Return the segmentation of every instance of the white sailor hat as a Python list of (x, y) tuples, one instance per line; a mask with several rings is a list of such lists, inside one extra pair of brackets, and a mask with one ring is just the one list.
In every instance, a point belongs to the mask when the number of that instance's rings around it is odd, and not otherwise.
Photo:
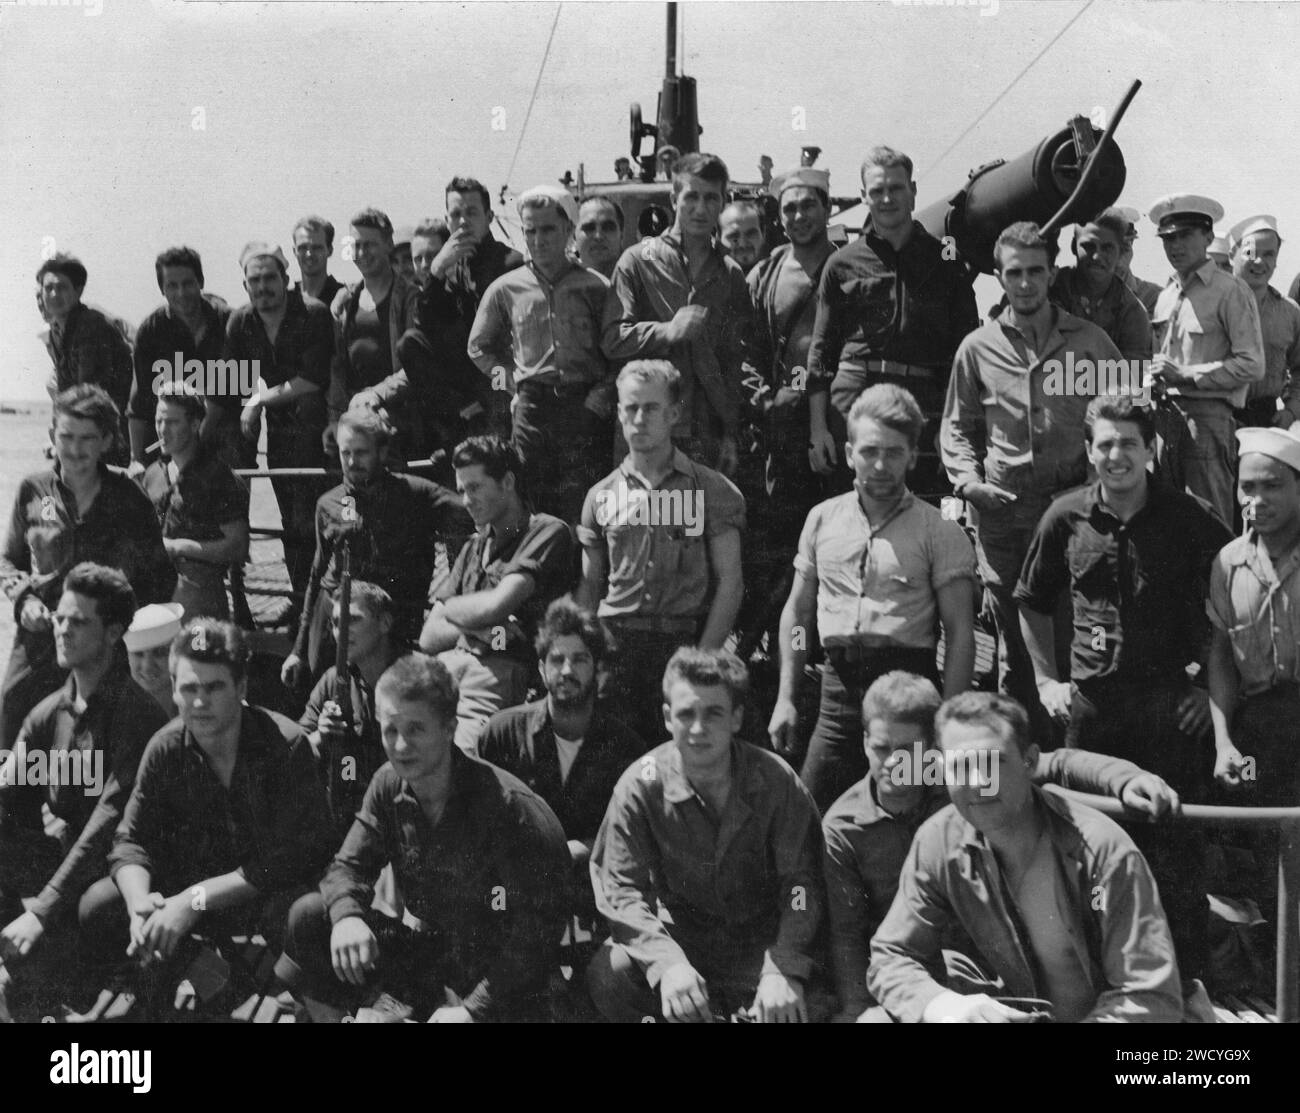
[(1139, 210), (1130, 206), (1115, 206), (1116, 210), (1121, 214), (1128, 223), (1128, 227), (1125, 239), (1131, 241), (1138, 238), (1137, 225), (1141, 217)]
[(577, 226), (578, 218), (578, 204), (573, 195), (562, 185), (543, 184), (528, 189), (517, 198), (516, 207), (522, 219), (526, 202), (544, 202), (550, 206), (559, 208), (567, 217), (571, 225)]
[(137, 610), (128, 629), (122, 638), (128, 651), (138, 652), (166, 645), (180, 632), (183, 607), (180, 603), (147, 604)]
[(776, 175), (769, 186), (769, 194), (779, 199), (785, 189), (798, 186), (811, 187), (829, 195), (829, 171), (808, 167), (802, 167)]
[(1273, 427), (1264, 428), (1247, 428), (1238, 430), (1236, 434), (1239, 444), (1239, 457), (1251, 453), (1259, 453), (1278, 460), (1300, 472), (1300, 436), (1290, 430)]
[(1223, 218), (1224, 211), (1221, 205), (1212, 199), (1201, 195), (1187, 194), (1173, 194), (1162, 197), (1152, 204), (1148, 216), (1157, 227), (1157, 235), (1162, 237), (1190, 228), (1199, 227), (1212, 232), (1213, 225)]
[(1278, 235), (1277, 221), (1273, 215), (1261, 214), (1244, 219), (1233, 226), (1229, 233), (1229, 240), (1234, 247), (1242, 242), (1248, 235), (1262, 231), (1270, 231)]
[(1207, 249), (1207, 254), (1212, 255), (1220, 254), (1224, 256), (1230, 255), (1231, 251), (1230, 245), (1228, 239), (1223, 236), (1215, 236)]
[(415, 226), (410, 224), (404, 224), (395, 226), (393, 234), (393, 243), (395, 247), (403, 244), (410, 245), (414, 235)]
[(279, 246), (267, 241), (254, 240), (246, 244), (240, 254), (239, 259), (241, 270), (246, 270), (247, 263), (252, 259), (262, 257), (276, 258), (285, 274), (288, 270), (288, 262), (282, 250)]

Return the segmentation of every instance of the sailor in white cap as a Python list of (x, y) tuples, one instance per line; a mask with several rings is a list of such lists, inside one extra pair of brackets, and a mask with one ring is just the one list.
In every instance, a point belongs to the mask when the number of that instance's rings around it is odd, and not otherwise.
[(128, 657), (132, 679), (170, 716), (176, 713), (168, 661), (170, 642), (181, 630), (183, 611), (181, 603), (149, 604), (137, 610), (123, 638)]
[(828, 239), (829, 173), (803, 166), (775, 176), (770, 186), (788, 242), (780, 245), (750, 271), (747, 281), (755, 311), (754, 328), (741, 372), (754, 420), (762, 434), (762, 451), (755, 463), (759, 479), (745, 488), (750, 535), (764, 538), (763, 544), (743, 546), (744, 582), (752, 605), (741, 608), (752, 620), (742, 629), (742, 655), (779, 621), (779, 612), (771, 604), (794, 557), (805, 517), (825, 495), (823, 478), (837, 459), (835, 444), (826, 429), (827, 392), (819, 392), (819, 436), (812, 436), (806, 366), (816, 314), (816, 295), (823, 266), (835, 249)]
[(497, 278), (482, 296), (469, 337), (468, 354), (496, 390), (514, 394), (511, 410), (512, 438), (526, 472), (535, 508), (573, 523), (579, 519), (586, 491), (610, 469), (613, 438), (613, 382), (600, 345), (604, 305), (609, 283), (600, 275), (575, 262), (568, 253), (579, 209), (573, 194), (559, 184), (544, 184), (524, 191), (517, 203), (529, 263)]
[(1215, 222), (1223, 217), (1222, 207), (1213, 199), (1193, 194), (1173, 194), (1154, 202), (1149, 213), (1175, 272), (1157, 300), (1153, 318), (1155, 354), (1151, 364), (1152, 375), (1164, 389), (1157, 415), (1160, 434), (1159, 465), (1173, 484), (1207, 500), (1229, 526), (1235, 517), (1233, 450), (1234, 409), (1244, 406), (1250, 384), (1264, 378), (1263, 347), (1256, 301), (1244, 282), (1219, 270), (1207, 256)]
[(1127, 223), (1115, 272), (1129, 290), (1136, 295), (1149, 316), (1153, 309), (1161, 289), (1160, 285), (1141, 279), (1133, 273), (1131, 267), (1134, 249), (1133, 244), (1138, 237), (1137, 224), (1141, 216), (1137, 209), (1127, 206), (1122, 206), (1117, 209)]
[[(324, 392), (329, 388), (335, 331), (329, 308), (297, 290), (289, 291), (285, 255), (279, 248), (263, 241), (246, 245), (240, 256), (249, 303), (233, 310), (227, 325), (226, 356), (258, 370), (260, 387), (238, 407), (239, 398), (207, 398), (221, 414), (218, 424), (239, 423), (234, 445), (219, 434), (220, 456), (230, 465), (253, 463), (264, 410), (267, 417), (267, 462), (270, 467), (322, 466), (321, 436), (326, 425)], [(300, 605), (314, 551), (314, 502), (320, 491), (307, 481), (275, 480), (273, 484), (284, 527), (283, 545), (289, 576)]]
[(1207, 256), (1219, 269), (1230, 273), (1232, 272), (1230, 243), (1227, 237), (1216, 235), (1212, 240), (1207, 250)]
[(1296, 746), (1296, 724), (1300, 719), (1300, 436), (1276, 427), (1238, 431), (1240, 452), (1238, 489), (1247, 525), (1246, 533), (1223, 548), (1212, 567), (1208, 610), (1215, 632), (1207, 668), (1216, 750), (1215, 777), (1224, 785), (1250, 790), (1251, 804), (1300, 805), (1300, 746)]
[[(1255, 297), (1260, 319), (1265, 362), (1264, 379), (1250, 386), (1246, 406), (1237, 412), (1238, 423), (1249, 427), (1288, 426), (1300, 417), (1300, 305), (1283, 295), (1269, 283), (1276, 269), (1281, 241), (1275, 217), (1269, 215), (1257, 215), (1238, 222), (1229, 232), (1233, 273), (1250, 288)], [(1279, 399), (1285, 408), (1279, 409)]]

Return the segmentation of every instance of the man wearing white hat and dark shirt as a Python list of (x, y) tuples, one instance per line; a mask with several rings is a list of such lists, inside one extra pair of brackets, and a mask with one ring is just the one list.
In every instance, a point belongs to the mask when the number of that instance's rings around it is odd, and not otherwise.
[[(1250, 386), (1245, 407), (1237, 411), (1238, 424), (1249, 427), (1288, 427), (1300, 417), (1300, 305), (1271, 286), (1270, 281), (1276, 269), (1281, 241), (1275, 218), (1269, 214), (1249, 217), (1235, 225), (1229, 233), (1232, 253), (1232, 272), (1251, 289), (1255, 297), (1260, 319), (1265, 362), (1265, 378)], [(1287, 408), (1279, 409), (1279, 398)]]
[(179, 602), (149, 604), (137, 610), (123, 638), (129, 662), (131, 677), (140, 688), (150, 695), (163, 711), (170, 717), (177, 713), (169, 669), (169, 650), (171, 642), (181, 629), (183, 608)]
[(1233, 409), (1245, 405), (1249, 384), (1263, 380), (1265, 368), (1257, 302), (1244, 282), (1219, 270), (1207, 256), (1215, 222), (1223, 217), (1222, 206), (1208, 197), (1176, 193), (1159, 199), (1149, 211), (1174, 273), (1158, 299), (1152, 318), (1156, 351), (1150, 368), (1163, 393), (1158, 407), (1159, 465), (1173, 485), (1205, 499), (1227, 524), (1234, 519)]
[(516, 202), (530, 261), (496, 279), (483, 295), (469, 337), (468, 354), (496, 390), (515, 394), (511, 404), (512, 440), (524, 468), (534, 508), (576, 524), (587, 492), (611, 467), (614, 389), (600, 345), (603, 314), (609, 283), (600, 275), (573, 261), (566, 253), (578, 216), (578, 205), (566, 188), (542, 184), (523, 193)]
[(1212, 565), (1207, 609), (1215, 632), (1208, 663), (1208, 682), (1216, 751), (1215, 778), (1227, 787), (1246, 789), (1252, 805), (1300, 805), (1300, 749), (1296, 745), (1296, 724), (1300, 719), (1300, 436), (1277, 428), (1244, 429), (1236, 433), (1240, 451), (1238, 488), (1247, 532), (1223, 548)]

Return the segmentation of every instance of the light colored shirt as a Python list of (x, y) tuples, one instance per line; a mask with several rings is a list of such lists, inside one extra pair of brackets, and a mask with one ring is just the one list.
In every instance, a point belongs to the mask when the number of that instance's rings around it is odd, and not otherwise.
[(602, 317), (609, 284), (600, 274), (571, 263), (553, 284), (530, 262), (497, 278), (488, 288), (478, 308), (468, 342), (468, 355), (490, 377), (497, 366), (506, 369), (515, 383), (531, 380), (557, 385), (577, 382), (593, 384), (607, 375), (607, 363), (600, 349)]
[[(1120, 360), (1120, 352), (1101, 328), (1054, 306), (1052, 328), (1040, 351), (1033, 353), (1007, 313), (982, 325), (963, 339), (955, 358), (942, 419), (940, 446), (945, 469), (958, 495), (969, 483), (986, 481), (1018, 495), (1050, 496), (1086, 481), (1087, 459), (1083, 431), (1085, 414), (1092, 395), (1068, 393), (1046, 394), (1047, 362), (1058, 361), (1064, 368), (1071, 353), (1076, 367), (1081, 360)], [(1057, 381), (1068, 384), (1071, 378), (1062, 374)], [(1092, 376), (1094, 392), (1099, 376)]]
[(894, 512), (873, 528), (854, 490), (816, 505), (807, 517), (794, 561), (797, 571), (817, 580), (817, 616), (819, 639), (827, 646), (857, 644), (932, 649), (936, 646), (937, 590), (959, 579), (975, 580), (975, 560), (972, 545), (957, 523), (943, 519), (941, 512), (907, 492)]
[(746, 501), (736, 486), (719, 473), (692, 460), (679, 449), (674, 449), (671, 472), (655, 487), (635, 470), (630, 455), (610, 474), (587, 492), (577, 536), (583, 548), (605, 548), (608, 556), (607, 591), (598, 608), (599, 617), (649, 616), (679, 618), (704, 617), (711, 606), (713, 577), (708, 554), (708, 540), (731, 529), (744, 531)]
[(1158, 297), (1152, 317), (1156, 353), (1170, 356), (1193, 381), (1166, 387), (1168, 394), (1186, 397), (1221, 399), (1240, 409), (1245, 403), (1249, 385), (1264, 378), (1265, 365), (1259, 313), (1253, 293), (1243, 281), (1219, 269), (1210, 259), (1186, 278), (1174, 275)]
[(1300, 547), (1294, 548), (1275, 564), (1257, 534), (1252, 530), (1223, 547), (1212, 566), (1207, 610), (1212, 624), (1229, 637), (1244, 696), (1262, 693), (1279, 684), (1300, 681)]
[(562, 784), (567, 784), (570, 772), (584, 740), (580, 738), (575, 740), (563, 738), (556, 734), (554, 738), (557, 750), (557, 756)]
[(1270, 286), (1261, 302), (1257, 302), (1260, 317), (1265, 363), (1265, 376), (1260, 382), (1252, 384), (1248, 392), (1249, 399), (1284, 396), (1288, 401), (1294, 401), (1296, 410), (1300, 410), (1300, 304), (1282, 295)]

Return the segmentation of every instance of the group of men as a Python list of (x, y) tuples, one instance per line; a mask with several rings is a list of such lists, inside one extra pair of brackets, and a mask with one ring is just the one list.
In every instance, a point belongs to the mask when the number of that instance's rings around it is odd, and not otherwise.
[[(327, 273), (335, 229), (316, 217), (294, 227), (298, 286), (279, 247), (255, 241), (240, 256), (250, 304), (235, 310), (205, 292), (198, 254), (171, 248), (155, 264), (166, 304), (141, 323), (124, 385), (118, 327), (81, 301), (85, 267), (57, 256), (37, 274), (55, 362), (54, 466), (19, 487), (0, 568), (20, 629), (3, 691), (4, 769), (0, 774), (0, 953), (17, 987), (32, 953), (71, 946), (94, 984), (117, 971), (154, 1010), (181, 973), (206, 996), (202, 948), (259, 931), (281, 955), (275, 971), (314, 1020), (355, 1014), (454, 1021), (555, 1016), (557, 996), (612, 1019), (1164, 1020), (1204, 1014), (1208, 919), (1202, 839), (1158, 822), (1125, 831), (1037, 786), (1043, 779), (1118, 796), (1148, 819), (1229, 788), (1248, 801), (1296, 803), (1299, 762), (1284, 733), (1300, 708), (1300, 436), (1300, 307), (1270, 287), (1280, 239), (1267, 216), (1234, 227), (1230, 275), (1207, 258), (1219, 206), (1191, 194), (1163, 198), (1150, 212), (1176, 273), (1151, 304), (1127, 267), (1136, 214), (1109, 209), (1075, 228), (1071, 269), (1032, 223), (1008, 226), (993, 252), (1005, 302), (981, 325), (967, 266), (912, 218), (917, 188), (907, 156), (879, 146), (861, 167), (869, 221), (860, 239), (836, 252), (828, 241), (829, 176), (804, 166), (770, 183), (786, 242), (766, 253), (759, 209), (728, 202), (728, 170), (715, 155), (687, 154), (674, 165), (672, 227), (625, 249), (618, 205), (541, 185), (517, 199), (528, 262), (489, 235), (490, 196), (473, 178), (449, 183), (446, 216), (402, 235), (374, 208), (353, 217), (348, 243), (362, 280), (345, 288)], [(340, 467), (342, 482), (275, 476), (297, 635), (281, 679), (303, 708), (298, 723), (246, 702), (250, 645), (229, 617), (224, 578), (248, 553), (248, 488), (234, 470), (252, 461), (265, 410), (270, 468)], [(111, 770), (93, 798), (26, 773), (62, 752)], [(998, 695), (974, 692), (977, 586), (999, 641)], [(599, 942), (584, 974), (557, 989), (559, 940), (577, 922)], [(222, 359), (256, 366), (258, 383), (184, 380), (159, 368)], [(754, 699), (747, 666), (755, 652), (780, 662), (776, 690)], [(812, 725), (799, 686), (816, 666), (821, 699)], [(110, 468), (126, 419), (130, 468)], [(330, 665), (346, 627), (350, 676)], [(427, 455), (438, 464), (431, 480), (401, 464)], [(42, 802), (66, 829), (45, 830)]]

